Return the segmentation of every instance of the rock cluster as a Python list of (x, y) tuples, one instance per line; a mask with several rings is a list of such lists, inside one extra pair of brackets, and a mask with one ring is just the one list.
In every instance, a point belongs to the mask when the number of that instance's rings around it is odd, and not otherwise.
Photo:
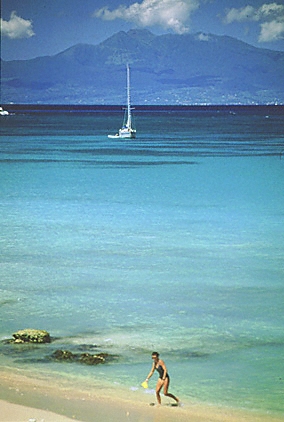
[[(77, 353), (70, 351), (71, 350), (59, 349), (55, 350), (51, 355), (45, 357), (44, 359), (49, 360), (53, 360), (63, 362), (73, 362), (80, 363), (88, 365), (96, 365), (110, 362), (118, 358), (118, 356), (113, 355), (106, 353), (100, 352), (92, 353), (97, 350), (98, 346), (94, 345), (88, 345), (84, 344), (76, 347)], [(48, 332), (44, 330), (30, 329), (24, 329), (18, 331), (13, 334), (12, 337), (14, 338), (2, 341), (6, 344), (32, 344), (49, 343), (53, 340)]]
[(75, 361), (89, 365), (95, 365), (104, 363), (112, 358), (112, 356), (106, 353), (102, 353), (94, 354), (85, 353), (77, 354), (67, 350), (56, 350), (51, 356), (51, 358), (58, 361), (75, 362)]
[(13, 342), (16, 343), (50, 343), (51, 339), (50, 335), (47, 331), (43, 330), (29, 329), (22, 329), (24, 330), (20, 330), (13, 334)]

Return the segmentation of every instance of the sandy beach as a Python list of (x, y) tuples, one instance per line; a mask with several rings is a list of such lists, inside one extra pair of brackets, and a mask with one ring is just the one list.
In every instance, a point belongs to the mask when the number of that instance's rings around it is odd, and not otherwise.
[(21, 374), (16, 374), (1, 371), (0, 377), (1, 381), (0, 394), (1, 422), (68, 422), (72, 421), (89, 422), (115, 422), (120, 421), (143, 422), (183, 422), (187, 421), (200, 422), (284, 422), (284, 417), (277, 417), (270, 414), (265, 415), (234, 409), (191, 403), (184, 403), (179, 407), (174, 407), (163, 397), (163, 406), (149, 406), (150, 402), (154, 402), (156, 397), (138, 393), (130, 398), (120, 395), (110, 397), (110, 392), (92, 390), (78, 391), (72, 386), (67, 386), (63, 383), (52, 380), (40, 380), (31, 378)]
[(1, 422), (21, 422), (25, 421), (30, 422), (36, 422), (40, 421), (49, 422), (70, 422), (75, 420), (64, 416), (40, 409), (31, 408), (27, 406), (18, 405), (1, 400), (0, 399), (1, 417), (0, 415)]

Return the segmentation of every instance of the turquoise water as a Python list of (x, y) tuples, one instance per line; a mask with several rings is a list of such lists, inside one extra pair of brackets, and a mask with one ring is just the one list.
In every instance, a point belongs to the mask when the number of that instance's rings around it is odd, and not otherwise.
[[(18, 114), (1, 119), (0, 186), (0, 234), (1, 238), (0, 293), (0, 339), (7, 339), (18, 329), (30, 327), (48, 330), (56, 340), (50, 345), (35, 347), (0, 345), (1, 366), (37, 370), (39, 374), (59, 376), (88, 385), (105, 383), (127, 389), (134, 394), (150, 370), (152, 350), (158, 350), (166, 362), (172, 379), (172, 391), (186, 403), (201, 401), (283, 414), (284, 372), (284, 188), (284, 115), (265, 115), (256, 107), (250, 113), (208, 112), (174, 112), (136, 113), (138, 137), (135, 141), (107, 139), (107, 133), (115, 133), (121, 122), (119, 113), (40, 113)], [(119, 356), (114, 362), (96, 367), (57, 363), (46, 359), (56, 348), (64, 348), (76, 351), (86, 344)]]

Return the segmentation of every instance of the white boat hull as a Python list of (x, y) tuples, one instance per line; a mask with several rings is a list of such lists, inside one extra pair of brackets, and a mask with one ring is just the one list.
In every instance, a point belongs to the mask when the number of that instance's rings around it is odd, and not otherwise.
[(108, 138), (116, 139), (119, 138), (132, 139), (136, 137), (136, 131), (133, 130), (128, 132), (122, 132), (124, 133), (120, 132), (119, 134), (112, 135), (108, 135)]
[(120, 137), (117, 133), (116, 135), (108, 135), (108, 138), (116, 139)]
[(130, 128), (124, 128), (119, 130), (119, 137), (122, 138), (135, 138), (136, 136), (136, 130), (134, 130)]
[(1, 116), (5, 116), (9, 115), (9, 112), (5, 110), (1, 107), (0, 108), (0, 114)]

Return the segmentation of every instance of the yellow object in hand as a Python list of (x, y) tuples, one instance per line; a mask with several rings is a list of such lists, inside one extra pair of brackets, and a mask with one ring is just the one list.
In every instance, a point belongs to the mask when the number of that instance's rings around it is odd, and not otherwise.
[(146, 389), (147, 387), (148, 389), (148, 385), (147, 381), (145, 381), (141, 383), (141, 386)]

